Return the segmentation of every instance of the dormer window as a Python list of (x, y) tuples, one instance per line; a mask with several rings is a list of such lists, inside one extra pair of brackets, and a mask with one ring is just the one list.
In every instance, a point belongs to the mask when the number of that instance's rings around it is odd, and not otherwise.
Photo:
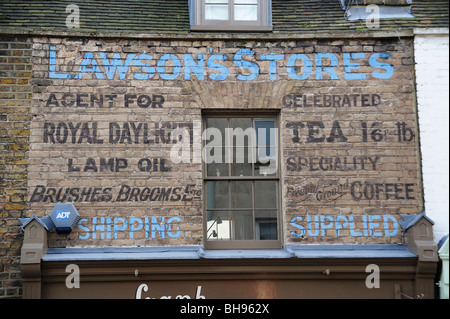
[(411, 7), (413, 0), (392, 0), (388, 1), (384, 0), (340, 0), (342, 7), (346, 12), (346, 16), (349, 21), (373, 19), (386, 19), (409, 18), (416, 18), (412, 13), (412, 7)]
[(271, 0), (191, 0), (190, 6), (191, 14), (191, 30), (198, 31), (272, 31), (271, 16)]

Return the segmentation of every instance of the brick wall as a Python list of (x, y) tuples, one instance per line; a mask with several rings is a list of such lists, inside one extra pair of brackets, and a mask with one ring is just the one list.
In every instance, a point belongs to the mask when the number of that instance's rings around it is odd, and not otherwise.
[[(313, 52), (335, 52), (338, 56), (350, 52), (363, 52), (368, 56), (382, 52), (392, 55), (389, 63), (396, 69), (390, 79), (378, 79), (368, 74), (366, 79), (343, 80), (342, 69), (338, 71), (339, 81), (310, 81), (295, 85), (291, 92), (310, 96), (309, 107), (285, 108), (281, 113), (285, 115), (283, 125), (286, 138), (283, 145), (285, 152), (285, 169), (284, 174), (286, 209), (285, 217), (289, 224), (286, 231), (287, 241), (300, 244), (315, 243), (345, 243), (349, 244), (401, 242), (401, 226), (395, 232), (382, 227), (392, 216), (399, 222), (401, 214), (416, 214), (422, 211), (421, 181), (417, 148), (417, 121), (415, 111), (412, 69), (413, 65), (411, 41), (400, 42), (395, 39), (384, 40), (369, 40), (331, 41), (323, 45), (314, 41)], [(314, 107), (313, 94), (333, 95), (330, 99), (342, 102), (337, 107)], [(359, 101), (346, 108), (343, 102), (346, 94), (363, 94), (379, 100), (372, 103)], [(318, 127), (321, 134), (315, 135), (320, 139), (309, 139), (310, 133)], [(370, 221), (373, 217), (377, 224), (375, 232), (371, 232)], [(342, 129), (342, 136), (333, 136), (333, 128)], [(367, 71), (367, 65), (363, 62), (360, 71)], [(298, 136), (292, 131), (299, 128)], [(299, 126), (298, 122), (304, 123), (305, 127)], [(321, 101), (322, 106), (327, 102)]]
[(27, 209), (27, 170), (29, 146), (28, 141), (30, 130), (29, 125), (32, 118), (30, 113), (32, 89), (31, 83), (32, 67), (31, 61), (32, 45), (31, 39), (23, 38), (0, 38), (0, 162), (0, 297), (16, 297), (21, 294), (20, 251), (22, 244), (22, 231), (20, 230), (18, 218), (24, 217)]
[(74, 201), (82, 216), (79, 227), (69, 236), (51, 234), (51, 246), (188, 245), (203, 243), (202, 192), (202, 168), (200, 163), (174, 164), (169, 157), (173, 144), (169, 137), (173, 129), (200, 123), (202, 110), (278, 110), (280, 119), (283, 240), (287, 243), (376, 243), (401, 242), (400, 214), (419, 214), (423, 209), (417, 140), (417, 123), (414, 99), (412, 41), (407, 39), (335, 40), (273, 41), (256, 40), (236, 41), (81, 39), (35, 38), (33, 46), (34, 68), (33, 121), (31, 125), (31, 142), (28, 191), (30, 206), (28, 214), (49, 212), (57, 201)]
[(281, 38), (238, 41), (207, 40), (103, 39), (34, 37), (32, 41), (27, 39), (2, 39), (0, 52), (1, 96), (1, 187), (0, 198), (1, 218), (2, 294), (19, 295), (20, 280), (19, 263), (21, 232), (16, 218), (26, 215), (48, 216), (56, 202), (74, 202), (82, 219), (70, 235), (49, 234), (49, 247), (195, 245), (203, 244), (203, 195), (202, 164), (198, 162), (174, 164), (169, 155), (175, 143), (169, 137), (174, 129), (185, 128), (191, 131), (202, 119), (202, 110), (253, 110), (255, 114), (268, 109), (279, 113), (282, 239), (285, 244), (401, 243), (400, 214), (419, 214), (423, 208), (413, 74), (413, 51), (411, 39), (285, 40)]

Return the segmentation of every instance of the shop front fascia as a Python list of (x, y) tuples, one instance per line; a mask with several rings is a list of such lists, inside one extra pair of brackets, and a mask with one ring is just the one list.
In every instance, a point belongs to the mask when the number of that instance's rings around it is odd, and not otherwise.
[[(414, 221), (408, 217), (404, 221), (406, 244), (363, 245), (288, 245), (284, 250), (217, 250), (205, 251), (202, 246), (156, 247), (56, 248), (45, 249), (47, 228), (35, 219), (25, 225), (25, 238), (34, 238), (33, 253), (26, 241), (22, 249), (22, 269), (24, 298), (125, 299), (317, 299), (371, 298), (394, 299), (434, 298), (434, 279), (438, 259), (436, 246), (430, 237), (431, 223), (425, 216), (417, 216)], [(26, 256), (42, 256), (32, 260)]]

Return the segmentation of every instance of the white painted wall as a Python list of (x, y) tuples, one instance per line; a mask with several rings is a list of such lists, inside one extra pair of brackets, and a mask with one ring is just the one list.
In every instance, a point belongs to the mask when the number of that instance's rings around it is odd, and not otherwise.
[(435, 222), (434, 231), (435, 241), (438, 242), (445, 234), (449, 233), (449, 36), (448, 29), (415, 30), (415, 51), (417, 95), (422, 163), (426, 214)]

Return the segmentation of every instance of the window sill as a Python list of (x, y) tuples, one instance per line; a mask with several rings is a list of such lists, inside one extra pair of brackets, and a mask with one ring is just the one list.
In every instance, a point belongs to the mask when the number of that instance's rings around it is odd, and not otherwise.
[(274, 250), (278, 249), (278, 250), (282, 249), (282, 244), (280, 240), (218, 240), (216, 241), (209, 241), (205, 243), (205, 250), (266, 250)]
[(203, 32), (207, 31), (211, 31), (216, 32), (214, 31), (233, 32), (270, 32), (274, 31), (272, 26), (260, 26), (238, 25), (231, 25), (233, 26), (227, 25), (191, 25), (191, 31), (203, 31)]

